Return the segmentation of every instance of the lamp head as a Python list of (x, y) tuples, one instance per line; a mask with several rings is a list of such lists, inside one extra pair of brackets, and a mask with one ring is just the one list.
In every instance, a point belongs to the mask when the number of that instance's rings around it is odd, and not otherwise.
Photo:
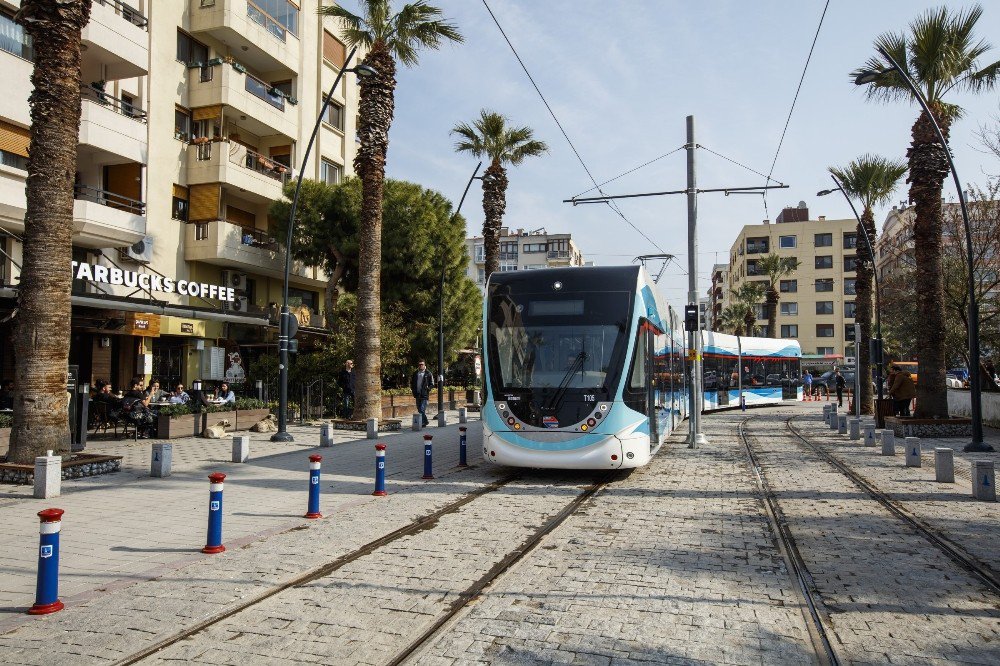
[(376, 76), (379, 74), (378, 70), (368, 65), (364, 64), (361, 64), (348, 71), (353, 71), (357, 76), (365, 78)]
[(817, 192), (816, 196), (825, 196), (832, 193), (836, 191), (838, 191), (838, 189), (827, 189)]

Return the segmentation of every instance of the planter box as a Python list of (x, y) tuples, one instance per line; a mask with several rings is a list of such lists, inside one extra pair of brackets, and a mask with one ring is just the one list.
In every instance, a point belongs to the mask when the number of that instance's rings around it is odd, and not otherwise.
[(965, 418), (929, 419), (920, 419), (909, 417), (885, 417), (886, 427), (894, 432), (897, 437), (945, 438), (960, 437), (972, 437), (972, 430), (971, 419)]
[(6, 455), (9, 448), (9, 443), (11, 428), (0, 428), (0, 455)]
[(266, 418), (270, 415), (270, 411), (266, 408), (243, 410), (236, 410), (235, 430), (249, 430), (255, 424), (261, 420)]
[(169, 416), (159, 415), (157, 425), (157, 439), (168, 439), (184, 437), (195, 437), (200, 436), (205, 426), (205, 413), (187, 414)]
[[(80, 454), (64, 455), (61, 466), (61, 476), (63, 480), (95, 476), (120, 471), (122, 456), (111, 456), (95, 454)], [(26, 485), (32, 484), (34, 480), (34, 465), (5, 464), (0, 464), (0, 483), (6, 483)]]

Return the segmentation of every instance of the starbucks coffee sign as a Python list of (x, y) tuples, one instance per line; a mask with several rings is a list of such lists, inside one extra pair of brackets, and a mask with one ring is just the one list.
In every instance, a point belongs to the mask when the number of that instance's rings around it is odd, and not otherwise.
[(97, 283), (143, 289), (148, 291), (182, 295), (231, 302), (236, 301), (235, 289), (217, 284), (208, 284), (185, 280), (178, 280), (154, 274), (140, 273), (118, 268), (73, 261), (72, 266), (74, 279)]

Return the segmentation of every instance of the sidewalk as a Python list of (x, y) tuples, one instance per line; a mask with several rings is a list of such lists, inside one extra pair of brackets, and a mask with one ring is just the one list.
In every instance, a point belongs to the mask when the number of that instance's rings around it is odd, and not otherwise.
[[(0, 485), (0, 523), (5, 525), (5, 538), (0, 544), (0, 633), (34, 601), (38, 531), (37, 511), (51, 506), (65, 509), (61, 533), (60, 596), (67, 606), (208, 558), (199, 552), (206, 539), (209, 472), (227, 473), (224, 502), (224, 543), (231, 549), (304, 524), (308, 486), (308, 454), (323, 454), (322, 510), (327, 516), (372, 500), (375, 441), (387, 443), (387, 477), (390, 493), (419, 483), (423, 462), (423, 435), (434, 435), (436, 475), (449, 475), (458, 461), (458, 412), (448, 412), (448, 427), (384, 434), (377, 440), (367, 440), (363, 433), (334, 430), (334, 447), (319, 448), (320, 425), (289, 426), (294, 443), (271, 443), (269, 433), (239, 433), (251, 435), (250, 460), (245, 464), (231, 463), (231, 437), (217, 440), (196, 438), (173, 439), (173, 474), (167, 478), (149, 477), (152, 440), (92, 442), (86, 450), (123, 456), (121, 473), (64, 481), (60, 498), (33, 500), (31, 486)], [(475, 414), (469, 426), (469, 461), (475, 463), (479, 458), (481, 430)]]

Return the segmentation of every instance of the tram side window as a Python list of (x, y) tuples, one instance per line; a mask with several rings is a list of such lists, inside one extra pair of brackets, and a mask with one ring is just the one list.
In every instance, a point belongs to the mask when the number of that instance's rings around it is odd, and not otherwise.
[(650, 334), (649, 330), (640, 328), (637, 333), (633, 353), (632, 363), (629, 373), (629, 379), (624, 392), (624, 403), (630, 408), (641, 413), (645, 414), (647, 410), (648, 392), (648, 351), (649, 347), (647, 338)]

